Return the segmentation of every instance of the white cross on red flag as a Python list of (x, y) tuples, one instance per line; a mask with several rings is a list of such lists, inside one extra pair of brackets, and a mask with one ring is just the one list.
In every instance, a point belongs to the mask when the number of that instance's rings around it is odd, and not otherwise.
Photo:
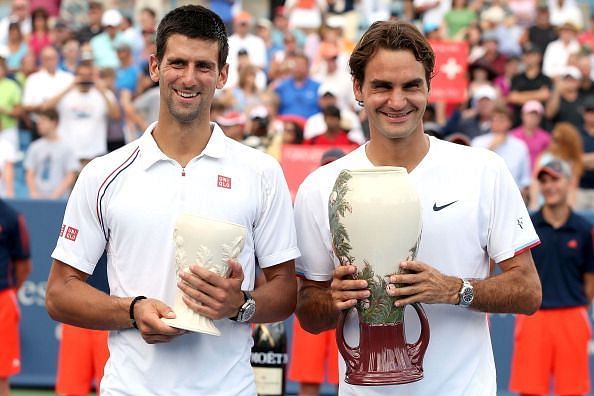
[(431, 40), (430, 43), (435, 53), (436, 58), (435, 65), (435, 72), (431, 84), (429, 101), (432, 103), (438, 102), (451, 103), (461, 103), (467, 100), (468, 80), (467, 82), (468, 59), (468, 43), (464, 42), (447, 40)]

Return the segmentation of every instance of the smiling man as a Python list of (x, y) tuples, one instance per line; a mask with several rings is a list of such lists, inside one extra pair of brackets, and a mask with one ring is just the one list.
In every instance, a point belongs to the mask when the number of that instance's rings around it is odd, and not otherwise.
[[(332, 251), (328, 214), (328, 198), (337, 176), (342, 169), (357, 169), (378, 166), (399, 166), (407, 169), (420, 195), (422, 211), (423, 230), (416, 261), (399, 263), (409, 273), (391, 276), (390, 283), (403, 285), (390, 291), (400, 299), (395, 304), (425, 303), (431, 331), (431, 339), (424, 358), (424, 380), (406, 385), (357, 386), (344, 383), (345, 365), (341, 358), (339, 395), (496, 395), (495, 367), (485, 312), (508, 312), (533, 313), (541, 302), (540, 284), (529, 249), (539, 243), (519, 191), (503, 160), (494, 153), (438, 140), (424, 133), (422, 118), (427, 105), (435, 59), (433, 51), (424, 37), (413, 25), (403, 22), (375, 22), (362, 37), (351, 55), (350, 64), (355, 96), (368, 115), (370, 127), (370, 141), (353, 152), (313, 172), (301, 185), (297, 196), (295, 210), (298, 241), (302, 256), (297, 262), (297, 270), (301, 278), (297, 314), (303, 328), (314, 333), (335, 327), (339, 311), (353, 308), (358, 299), (369, 297), (366, 280), (351, 280), (358, 264), (340, 266)], [(358, 339), (356, 321), (346, 321), (345, 337), (350, 340)], [(501, 273), (490, 275), (489, 259), (500, 265)], [(417, 320), (407, 320), (407, 333), (416, 334)], [(395, 223), (393, 232), (399, 232)], [(374, 229), (368, 235), (373, 238)]]
[[(175, 9), (166, 15), (158, 27), (155, 54), (150, 56), (150, 77), (160, 85), (159, 117), (138, 140), (89, 163), (82, 171), (68, 203), (47, 286), (46, 303), (50, 315), (56, 320), (82, 327), (111, 330), (109, 342), (110, 355), (101, 384), (102, 395), (255, 395), (256, 389), (250, 364), (251, 336), (250, 322), (275, 322), (285, 319), (295, 309), (296, 285), (293, 259), (298, 256), (290, 196), (279, 163), (271, 157), (227, 138), (218, 125), (211, 123), (209, 111), (215, 90), (223, 88), (227, 78), (227, 37), (223, 23), (217, 15), (202, 7), (189, 5)], [(178, 214), (188, 213), (246, 226), (245, 247), (236, 261), (230, 260), (230, 276), (224, 278), (197, 265), (190, 265), (191, 273), (183, 273), (177, 287), (183, 291), (185, 304), (195, 312), (214, 320), (221, 337), (183, 331), (166, 325), (160, 318), (175, 318), (171, 307), (176, 293), (174, 227)], [(111, 297), (84, 283), (105, 249)], [(256, 265), (262, 269), (267, 282), (254, 290)]]

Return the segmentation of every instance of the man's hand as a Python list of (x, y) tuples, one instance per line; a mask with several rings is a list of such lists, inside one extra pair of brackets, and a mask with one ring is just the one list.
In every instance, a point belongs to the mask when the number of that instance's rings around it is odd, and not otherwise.
[[(459, 292), (462, 286), (460, 278), (445, 275), (429, 265), (419, 261), (406, 261), (399, 264), (404, 273), (390, 276), (390, 284), (388, 288), (388, 294), (399, 298), (395, 303), (396, 307), (414, 303), (443, 304), (458, 304)], [(401, 287), (395, 287), (396, 283)]]
[(367, 281), (363, 280), (355, 280), (351, 277), (356, 273), (357, 269), (354, 265), (341, 265), (334, 270), (331, 286), (331, 290), (332, 298), (337, 309), (342, 310), (348, 309), (354, 306), (359, 299), (367, 298), (370, 296), (370, 292), (367, 288)]
[(241, 290), (241, 286), (244, 276), (241, 265), (236, 260), (229, 260), (229, 264), (231, 272), (228, 278), (221, 277), (215, 273), (195, 264), (190, 266), (190, 272), (181, 272), (180, 277), (182, 280), (178, 283), (178, 287), (184, 292), (183, 300), (190, 309), (197, 313), (214, 320), (235, 317), (244, 301), (244, 296)]
[(158, 300), (154, 299), (145, 299), (137, 302), (134, 307), (134, 316), (138, 328), (143, 338), (148, 344), (152, 344), (168, 342), (180, 335), (185, 334), (186, 330), (177, 329), (169, 326), (160, 319), (165, 318), (171, 319), (175, 318), (175, 314), (169, 306)]

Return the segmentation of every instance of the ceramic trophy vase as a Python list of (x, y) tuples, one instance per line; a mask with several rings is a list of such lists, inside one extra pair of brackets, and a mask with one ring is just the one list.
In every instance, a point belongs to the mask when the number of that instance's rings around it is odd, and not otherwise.
[[(180, 280), (179, 274), (183, 271), (189, 272), (190, 264), (197, 264), (226, 278), (229, 274), (228, 260), (237, 258), (243, 248), (247, 229), (241, 225), (206, 218), (186, 213), (179, 216), (174, 229), (176, 283)], [(177, 317), (173, 319), (162, 318), (163, 321), (172, 327), (219, 336), (220, 332), (215, 326), (212, 320), (194, 312), (182, 300), (183, 293), (177, 286), (173, 310)]]
[(395, 298), (387, 294), (389, 276), (400, 272), (399, 263), (405, 260), (411, 260), (415, 258), (421, 233), (421, 208), (418, 194), (405, 168), (397, 167), (376, 167), (362, 170), (343, 170), (337, 178), (329, 200), (329, 220), (334, 252), (342, 265), (351, 264), (358, 266), (355, 278), (366, 280), (371, 293), (370, 297), (359, 301), (356, 306), (359, 323), (359, 346), (347, 345), (343, 332), (348, 311), (342, 311), (337, 324), (336, 335), (338, 348), (346, 364), (346, 382), (355, 385), (387, 385), (414, 382), (423, 378), (422, 362), (429, 340), (429, 324), (421, 304), (412, 304), (420, 319), (421, 331), (418, 341), (413, 344), (407, 344), (404, 321), (404, 307), (394, 307)]

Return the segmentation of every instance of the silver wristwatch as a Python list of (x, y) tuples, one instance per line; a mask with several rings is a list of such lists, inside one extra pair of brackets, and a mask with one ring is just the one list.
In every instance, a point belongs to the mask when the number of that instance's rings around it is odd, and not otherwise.
[(248, 322), (254, 317), (256, 309), (256, 303), (249, 291), (242, 291), (245, 297), (245, 301), (239, 310), (238, 315), (234, 318), (230, 319), (240, 322)]
[(459, 301), (458, 305), (462, 307), (468, 307), (472, 304), (474, 297), (474, 289), (471, 283), (466, 279), (462, 279), (463, 283), (459, 293), (460, 298)]

